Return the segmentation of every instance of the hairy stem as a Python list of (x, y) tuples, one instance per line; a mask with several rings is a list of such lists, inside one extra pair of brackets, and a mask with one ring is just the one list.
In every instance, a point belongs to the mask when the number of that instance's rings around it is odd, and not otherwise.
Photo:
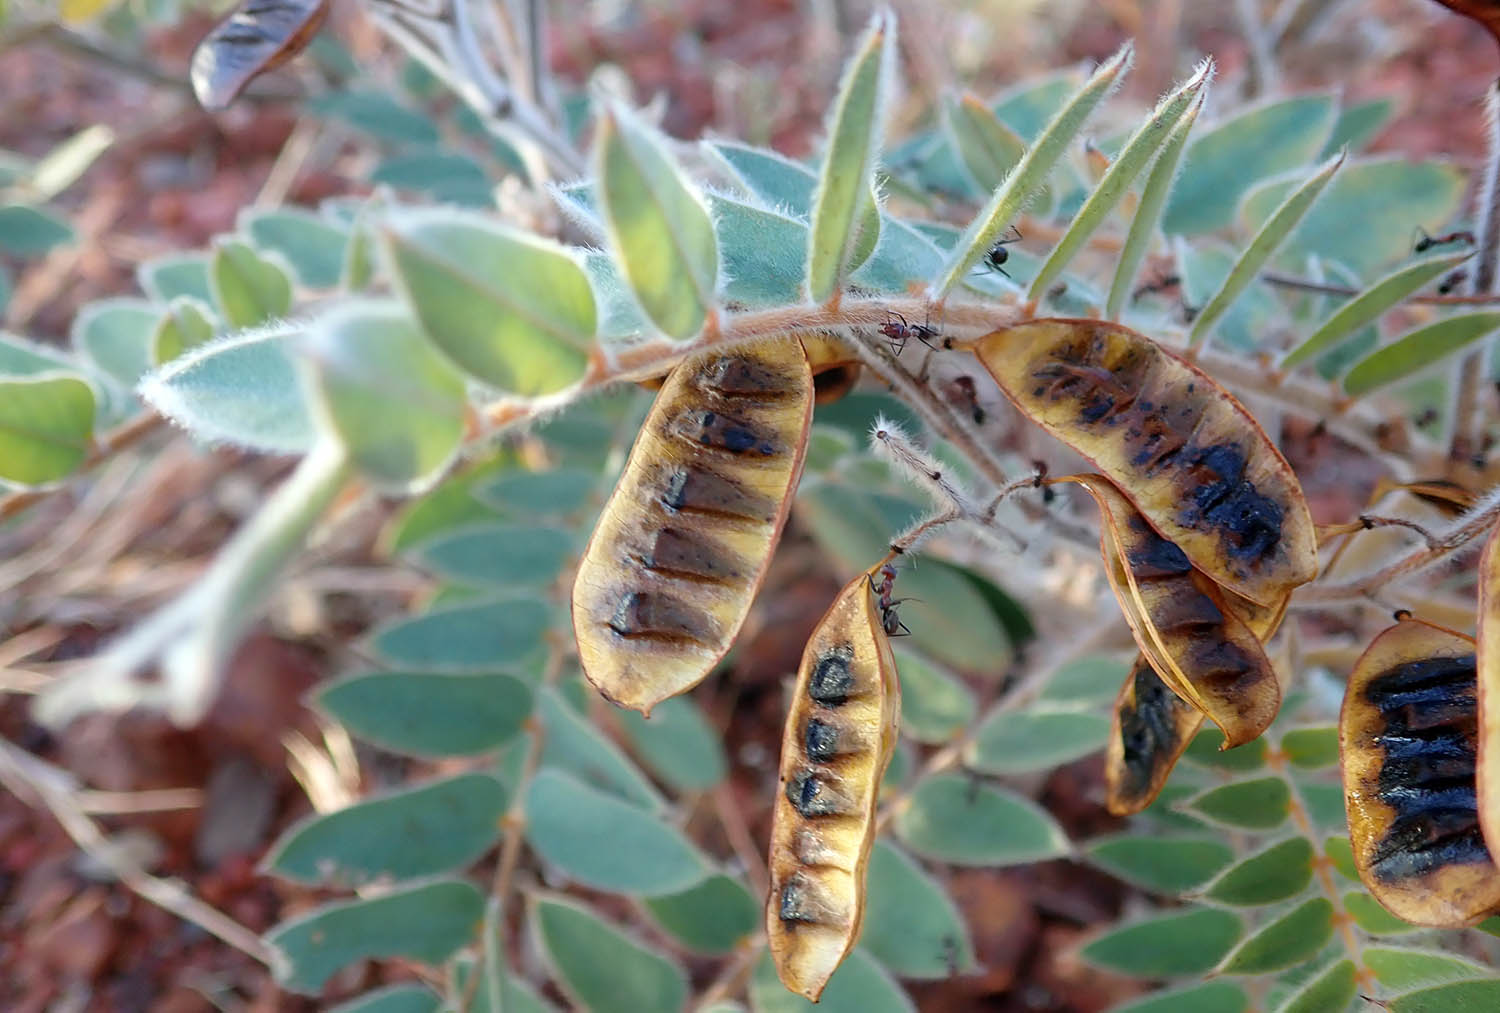
[[(1500, 79), (1490, 87), (1486, 103), (1489, 135), (1485, 169), (1479, 195), (1478, 251), (1472, 272), (1471, 295), (1477, 298), (1495, 295), (1497, 264), (1500, 260)], [(1481, 396), (1488, 376), (1486, 348), (1482, 344), (1465, 355), (1459, 364), (1458, 387), (1453, 415), (1449, 459), (1454, 462), (1467, 462), (1474, 458), (1481, 444), (1486, 420), (1480, 409)]]

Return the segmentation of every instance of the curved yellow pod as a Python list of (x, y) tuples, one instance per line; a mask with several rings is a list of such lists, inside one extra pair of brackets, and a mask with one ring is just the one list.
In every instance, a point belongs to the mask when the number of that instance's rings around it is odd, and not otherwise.
[(1113, 323), (1089, 319), (1038, 320), (990, 334), (969, 345), (1009, 399), (1025, 415), (1094, 463), (1129, 497), (1153, 528), (1179, 547), (1193, 565), (1230, 590), (1263, 605), (1275, 605), (1289, 590), (1312, 579), (1317, 571), (1317, 535), (1296, 475), (1254, 419), (1228, 392), (1195, 367), (1140, 334)]
[(766, 918), (769, 947), (781, 980), (790, 989), (816, 1002), (831, 975), (857, 941), (864, 911), (866, 866), (874, 839), (878, 788), (894, 747), (899, 722), (900, 690), (893, 657), (869, 572), (847, 584), (813, 632), (802, 659), (782, 744), (780, 787), (774, 810), (769, 856), (770, 888)]
[(1181, 699), (1159, 677), (1144, 656), (1138, 656), (1115, 702), (1111, 730), (1105, 756), (1106, 806), (1113, 815), (1130, 815), (1145, 809), (1158, 796), (1173, 768), (1205, 720), (1201, 711)]
[(1492, 855), (1500, 855), (1500, 527), (1487, 538), (1478, 568), (1479, 602), (1477, 624), (1477, 673), (1476, 694), (1478, 727), (1476, 782), (1478, 811), (1484, 838)]
[(814, 380), (816, 403), (820, 405), (837, 401), (850, 391), (858, 381), (862, 368), (859, 358), (848, 344), (834, 337), (821, 334), (804, 335), (801, 339)]
[(1436, 927), (1458, 927), (1473, 924), (1500, 907), (1500, 872), (1487, 849), (1480, 825), (1475, 781), (1478, 746), (1475, 642), (1460, 633), (1408, 618), (1380, 633), (1361, 656), (1350, 675), (1339, 723), (1346, 808), (1355, 863), (1363, 883), (1385, 908), (1410, 923)]
[[(1144, 657), (1172, 690), (1223, 730), (1226, 749), (1255, 739), (1273, 722), (1281, 703), (1281, 683), (1262, 643), (1278, 625), (1285, 606), (1285, 595), (1278, 607), (1258, 606), (1226, 592), (1193, 566), (1181, 550), (1154, 530), (1129, 500), (1103, 476), (1083, 475), (1058, 479), (1084, 485), (1101, 509), (1101, 551), (1112, 587)], [(1252, 613), (1263, 635), (1243, 618)]]
[(784, 524), (792, 494), (802, 470), (813, 401), (813, 387), (807, 360), (798, 341), (787, 340), (687, 360), (669, 375), (644, 423), (621, 477), (596, 526), (577, 573), (572, 596), (573, 623), (583, 671), (604, 696), (620, 705), (648, 713), (654, 705), (699, 683), (728, 651), (744, 620)]

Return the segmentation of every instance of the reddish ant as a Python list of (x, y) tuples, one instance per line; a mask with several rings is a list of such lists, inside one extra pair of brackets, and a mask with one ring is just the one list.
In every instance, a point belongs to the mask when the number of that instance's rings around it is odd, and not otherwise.
[(1136, 288), (1133, 292), (1131, 298), (1133, 302), (1148, 294), (1159, 294), (1179, 286), (1181, 282), (1180, 276), (1176, 274), (1165, 274), (1152, 281), (1144, 283)]
[(896, 606), (910, 599), (894, 599), (890, 597), (897, 574), (896, 568), (891, 562), (884, 563), (879, 571), (880, 583), (876, 583), (873, 577), (867, 577), (871, 590), (877, 597), (877, 605), (881, 612), (882, 628), (888, 637), (904, 636), (911, 635), (911, 631), (899, 619), (896, 613)]
[(978, 401), (977, 387), (973, 378), (967, 375), (960, 375), (952, 379), (951, 384), (958, 392), (955, 399), (967, 407), (975, 424), (980, 426), (985, 423), (987, 416), (983, 408)]
[[(902, 314), (888, 310), (888, 317), (893, 317), (880, 326), (880, 332), (890, 340), (896, 355), (902, 354), (909, 340), (914, 337), (929, 348), (934, 348), (931, 340), (939, 336), (937, 331), (927, 324), (910, 324)], [(946, 340), (943, 344), (948, 347)]]
[[(1021, 241), (1023, 237), (1018, 228), (1012, 224), (1005, 236), (992, 246), (986, 254), (983, 263), (990, 269), (1010, 278), (1009, 274), (1004, 270), (1003, 265), (1008, 262), (1009, 252), (1006, 247), (1011, 243)], [(1013, 238), (1009, 233), (1014, 233)]]
[(1468, 271), (1459, 269), (1446, 276), (1436, 290), (1439, 295), (1448, 295), (1454, 292), (1458, 285), (1468, 277)]
[(1436, 237), (1430, 235), (1418, 225), (1417, 230), (1420, 236), (1413, 245), (1413, 252), (1419, 254), (1435, 247), (1460, 243), (1468, 245), (1475, 245), (1477, 241), (1475, 235), (1472, 231), (1464, 230), (1455, 231)]

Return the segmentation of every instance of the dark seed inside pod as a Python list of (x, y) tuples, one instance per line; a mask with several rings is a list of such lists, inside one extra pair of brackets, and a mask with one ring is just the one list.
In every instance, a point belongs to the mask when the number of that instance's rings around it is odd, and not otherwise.
[(1136, 795), (1149, 786), (1158, 766), (1177, 743), (1176, 712), (1189, 709), (1147, 665), (1138, 665), (1135, 671), (1133, 708), (1122, 710), (1119, 718), (1125, 765), (1132, 777), (1131, 792)]
[(819, 920), (814, 913), (814, 906), (807, 886), (800, 875), (793, 875), (782, 886), (779, 899), (778, 916), (781, 921), (788, 923), (801, 923), (814, 924)]
[(841, 794), (828, 780), (826, 776), (812, 770), (804, 770), (795, 775), (787, 784), (786, 797), (803, 817), (808, 818), (838, 814), (845, 809), (845, 801)]
[(809, 681), (808, 688), (809, 696), (816, 702), (829, 707), (838, 707), (845, 703), (852, 692), (854, 683), (851, 667), (853, 652), (851, 646), (843, 645), (829, 651), (819, 658)]
[(809, 759), (817, 761), (826, 761), (836, 756), (840, 750), (840, 733), (836, 726), (817, 718), (812, 718), (807, 722), (805, 734), (805, 751)]
[(1476, 663), (1473, 654), (1461, 657), (1425, 659), (1398, 665), (1372, 679), (1365, 690), (1366, 699), (1377, 708), (1387, 723), (1375, 740), (1383, 755), (1377, 783), (1377, 796), (1397, 814), (1371, 856), (1372, 870), (1387, 883), (1424, 875), (1446, 866), (1490, 862), (1478, 821), (1475, 776), (1477, 756)]

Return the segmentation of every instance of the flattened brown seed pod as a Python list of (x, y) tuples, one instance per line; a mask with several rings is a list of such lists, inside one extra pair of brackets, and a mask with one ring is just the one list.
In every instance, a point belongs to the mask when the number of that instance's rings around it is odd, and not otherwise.
[(792, 493), (802, 470), (812, 408), (812, 381), (800, 343), (787, 340), (686, 360), (669, 376), (642, 428), (620, 480), (595, 529), (578, 569), (572, 599), (574, 629), (584, 673), (603, 695), (620, 705), (648, 713), (654, 705), (697, 684), (728, 651), (744, 620), (784, 524)]
[(1477, 625), (1477, 759), (1476, 778), (1477, 806), (1484, 839), (1491, 854), (1500, 856), (1500, 526), (1487, 538), (1478, 569), (1479, 599)]
[(1377, 636), (1356, 663), (1348, 683), (1340, 718), (1343, 782), (1354, 860), (1363, 883), (1385, 908), (1410, 923), (1435, 927), (1458, 927), (1473, 924), (1500, 905), (1500, 871), (1487, 851), (1480, 827), (1475, 783), (1477, 743), (1475, 642), (1464, 635), (1417, 620), (1404, 619)]
[(900, 695), (893, 655), (882, 626), (868, 572), (846, 586), (814, 630), (803, 655), (784, 735), (781, 756), (781, 789), (775, 802), (769, 854), (770, 889), (766, 917), (770, 951), (783, 984), (816, 1002), (826, 983), (858, 938), (864, 910), (866, 865), (874, 839), (877, 791), (894, 746), (899, 722)]
[(1105, 771), (1107, 809), (1114, 815), (1129, 815), (1142, 811), (1158, 796), (1173, 768), (1204, 721), (1203, 713), (1182, 699), (1158, 676), (1144, 656), (1138, 655), (1115, 701), (1110, 738), (1106, 748)]
[(1233, 597), (1195, 568), (1177, 547), (1151, 528), (1129, 500), (1103, 476), (1085, 475), (1057, 479), (1084, 485), (1101, 509), (1101, 550), (1111, 584), (1143, 655), (1172, 690), (1218, 725), (1225, 735), (1224, 749), (1258, 738), (1275, 718), (1281, 703), (1281, 685), (1258, 632), (1243, 617), (1249, 612), (1269, 637), (1285, 609), (1285, 595), (1279, 607), (1259, 606)]
[(1140, 334), (1113, 323), (1089, 319), (1036, 320), (990, 334), (969, 345), (1004, 392), (1024, 414), (1097, 465), (1130, 498), (1152, 526), (1180, 548), (1193, 565), (1224, 586), (1260, 604), (1275, 604), (1289, 589), (1313, 579), (1317, 571), (1316, 532), (1296, 475), (1249, 413), (1228, 392), (1195, 367)]
[[(1123, 816), (1140, 812), (1156, 799), (1175, 765), (1202, 725), (1204, 713), (1175, 693), (1156, 672), (1144, 655), (1139, 654), (1115, 701), (1105, 763), (1106, 805), (1110, 813)], [(1290, 595), (1285, 596), (1276, 607), (1261, 606), (1225, 591), (1225, 604), (1237, 614), (1263, 645), (1273, 636), (1284, 617)]]

